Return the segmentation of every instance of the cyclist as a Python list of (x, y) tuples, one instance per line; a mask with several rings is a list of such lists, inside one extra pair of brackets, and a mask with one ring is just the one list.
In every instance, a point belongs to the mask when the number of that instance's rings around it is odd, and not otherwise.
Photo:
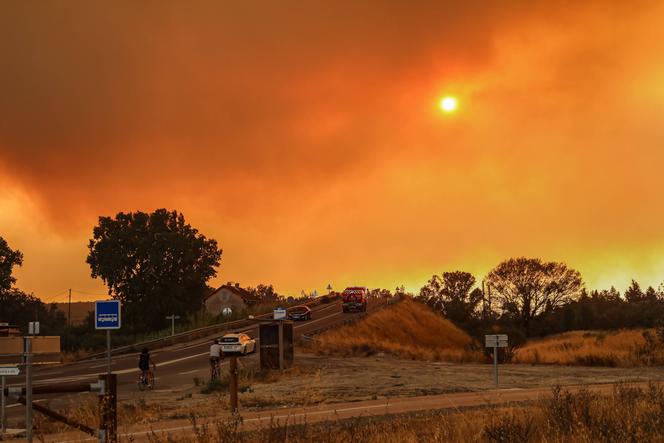
[(144, 348), (141, 353), (139, 357), (139, 362), (138, 366), (142, 373), (141, 379), (143, 380), (145, 384), (150, 384), (153, 377), (153, 375), (150, 369), (150, 365), (152, 365), (153, 369), (156, 369), (156, 365), (152, 359), (147, 348)]
[(220, 340), (216, 339), (210, 347), (210, 354), (211, 376), (212, 381), (213, 380), (219, 377), (219, 367), (220, 361), (222, 357), (222, 351), (220, 343)]

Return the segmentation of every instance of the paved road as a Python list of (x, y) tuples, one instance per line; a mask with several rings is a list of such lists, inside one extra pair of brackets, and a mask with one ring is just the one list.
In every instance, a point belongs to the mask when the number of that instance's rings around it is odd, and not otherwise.
[[(533, 388), (531, 389), (501, 389), (497, 390), (387, 399), (321, 405), (307, 408), (280, 408), (265, 410), (258, 412), (241, 412), (243, 428), (249, 430), (275, 425), (287, 425), (342, 420), (357, 417), (379, 416), (431, 410), (454, 410), (465, 408), (521, 402), (535, 401), (550, 396), (551, 388)], [(138, 442), (148, 440), (148, 434), (169, 434), (176, 439), (192, 433), (192, 424), (187, 420), (172, 420), (152, 424), (148, 427), (139, 425), (119, 429), (122, 438)], [(567, 390), (574, 392), (585, 389), (604, 395), (611, 394), (615, 384), (601, 384), (599, 385), (567, 386)], [(80, 433), (68, 433), (55, 436), (47, 436), (44, 441), (74, 442), (87, 441), (96, 441)], [(199, 421), (197, 425), (211, 424), (221, 421), (228, 421), (232, 418), (227, 414)], [(648, 383), (637, 383), (630, 386), (646, 387)]]
[[(157, 365), (156, 376), (156, 389), (172, 390), (192, 381), (196, 377), (203, 379), (209, 378), (209, 348), (212, 339), (223, 334), (219, 333), (209, 337), (151, 352), (153, 359)], [(34, 372), (33, 383), (48, 385), (72, 382), (91, 382), (97, 379), (98, 375), (106, 371), (106, 359), (102, 358), (54, 366), (36, 368)], [(312, 307), (312, 320), (294, 323), (294, 334), (296, 339), (312, 331), (342, 323), (344, 320), (358, 317), (360, 313), (342, 313), (341, 302), (338, 300), (331, 303)], [(112, 357), (112, 371), (118, 375), (118, 390), (120, 398), (137, 389), (136, 383), (139, 371), (137, 367), (138, 353)], [(24, 413), (24, 408), (17, 404), (8, 403), (9, 407), (9, 417)], [(8, 385), (24, 385), (25, 376), (7, 377)], [(371, 299), (368, 306), (369, 313), (385, 303), (385, 299)], [(258, 334), (258, 324), (238, 330), (256, 338)], [(239, 359), (258, 359), (257, 353)], [(35, 396), (36, 400), (47, 396)]]

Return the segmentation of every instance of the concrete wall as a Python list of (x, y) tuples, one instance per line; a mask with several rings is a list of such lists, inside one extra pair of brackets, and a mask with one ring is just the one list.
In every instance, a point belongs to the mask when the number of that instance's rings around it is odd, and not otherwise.
[[(32, 340), (32, 350), (34, 354), (60, 353), (60, 336), (35, 336)], [(23, 337), (0, 337), (0, 354), (21, 354), (23, 351)]]

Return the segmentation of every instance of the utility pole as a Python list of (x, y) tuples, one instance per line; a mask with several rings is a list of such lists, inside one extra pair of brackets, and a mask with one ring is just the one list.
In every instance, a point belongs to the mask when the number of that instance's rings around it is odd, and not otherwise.
[(69, 351), (69, 341), (71, 322), (71, 294), (72, 290), (70, 288), (68, 291), (68, 307), (67, 324), (67, 328), (65, 340), (65, 351)]

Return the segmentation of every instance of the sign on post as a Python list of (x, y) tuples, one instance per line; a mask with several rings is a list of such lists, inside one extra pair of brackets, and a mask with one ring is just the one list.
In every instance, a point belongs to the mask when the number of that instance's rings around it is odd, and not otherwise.
[(499, 334), (495, 335), (485, 335), (486, 347), (508, 347), (508, 336), (505, 334)]
[(286, 309), (282, 308), (275, 308), (273, 312), (273, 319), (276, 320), (282, 320), (286, 319), (286, 315), (287, 313)]
[(16, 366), (0, 366), (0, 376), (16, 376), (20, 374), (20, 369)]
[(103, 301), (95, 301), (95, 329), (100, 330), (120, 329), (121, 325), (121, 304), (119, 300), (107, 300)]
[(508, 336), (505, 334), (494, 334), (492, 335), (485, 335), (485, 346), (488, 348), (493, 348), (494, 364), (494, 373), (495, 385), (498, 386), (498, 360), (497, 356), (499, 347), (508, 347)]
[(40, 323), (38, 322), (29, 322), (28, 327), (28, 334), (31, 335), (39, 335), (40, 327)]
[(121, 325), (121, 304), (119, 300), (95, 301), (95, 329), (100, 330), (106, 330), (107, 352), (107, 373), (111, 374), (112, 370), (111, 353), (111, 330), (116, 329), (120, 329)]

